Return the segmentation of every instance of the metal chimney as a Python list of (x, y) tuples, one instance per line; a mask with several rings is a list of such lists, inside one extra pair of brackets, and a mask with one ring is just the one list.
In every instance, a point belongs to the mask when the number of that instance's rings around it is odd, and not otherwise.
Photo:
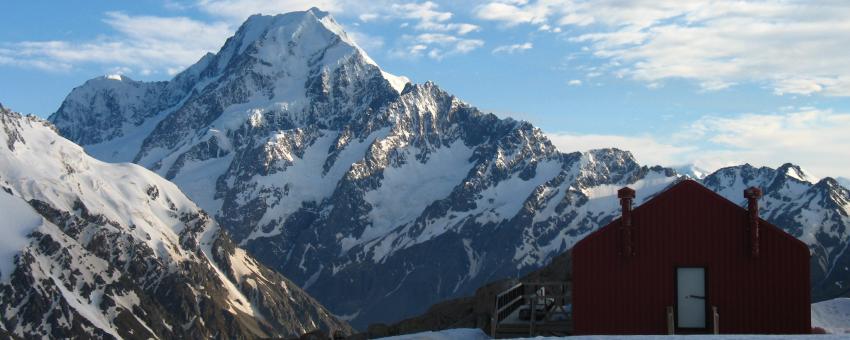
[(632, 245), (632, 227), (631, 212), (633, 199), (635, 198), (635, 190), (628, 187), (624, 187), (619, 189), (617, 193), (620, 201), (622, 211), (621, 222), (621, 233), (623, 237), (623, 248), (621, 254), (625, 257), (629, 257), (635, 254)]
[(744, 191), (744, 197), (748, 199), (748, 204), (749, 226), (751, 255), (754, 257), (758, 257), (759, 253), (759, 214), (758, 199), (762, 197), (762, 191), (756, 187), (750, 187)]

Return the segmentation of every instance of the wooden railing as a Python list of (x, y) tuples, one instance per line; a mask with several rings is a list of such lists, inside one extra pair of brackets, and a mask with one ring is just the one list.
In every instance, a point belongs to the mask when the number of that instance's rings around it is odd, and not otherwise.
[(567, 282), (522, 282), (511, 287), (496, 296), (494, 309), (491, 322), (491, 334), (495, 339), (500, 324), (507, 318), (523, 306), (527, 306), (527, 321), (520, 321), (528, 326), (528, 333), (531, 337), (536, 334), (537, 326), (551, 326), (557, 323), (564, 323), (568, 318), (569, 312), (565, 309), (568, 304), (567, 298), (569, 293), (569, 287)]
[[(567, 302), (568, 286), (566, 282), (541, 282), (537, 283), (527, 283), (527, 292), (530, 292), (527, 297), (529, 304), (530, 315), (529, 322), (529, 336), (533, 336), (537, 334), (537, 325), (542, 326), (553, 322), (566, 321), (568, 314), (566, 308)], [(556, 319), (560, 315), (560, 320)]]
[(517, 283), (517, 284), (507, 289), (496, 296), (495, 301), (495, 307), (492, 314), (491, 325), (491, 337), (496, 338), (498, 325), (506, 318), (520, 307), (525, 304), (525, 287), (523, 283)]

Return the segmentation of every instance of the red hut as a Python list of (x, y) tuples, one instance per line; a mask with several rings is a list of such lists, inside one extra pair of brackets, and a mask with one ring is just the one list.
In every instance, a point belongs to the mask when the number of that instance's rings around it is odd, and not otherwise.
[(625, 334), (726, 333), (734, 334), (757, 333), (785, 334), (810, 332), (809, 249), (805, 244), (758, 216), (758, 200), (762, 192), (756, 188), (747, 189), (744, 193), (750, 203), (748, 209), (744, 209), (695, 182), (688, 180), (677, 184), (633, 210), (631, 205), (636, 192), (629, 188), (620, 189), (618, 193), (622, 208), (622, 216), (577, 243), (572, 249), (573, 269), (573, 318), (575, 334)]

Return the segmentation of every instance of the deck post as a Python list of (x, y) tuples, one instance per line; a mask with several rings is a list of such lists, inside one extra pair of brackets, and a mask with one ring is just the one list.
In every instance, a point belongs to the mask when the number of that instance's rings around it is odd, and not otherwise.
[(498, 319), (499, 303), (498, 305), (499, 299), (498, 293), (495, 298), (493, 312), (491, 316), (491, 337), (495, 339), (496, 335)]
[(666, 308), (667, 320), (667, 335), (671, 335), (675, 334), (675, 324), (674, 311), (672, 306), (667, 306)]
[(535, 333), (536, 309), (535, 311), (536, 305), (536, 296), (537, 292), (536, 285), (532, 284), (531, 289), (530, 299), (530, 315), (531, 315), (530, 319), (529, 336), (533, 337)]
[(717, 306), (712, 306), (713, 326), (713, 334), (719, 334), (719, 315)]

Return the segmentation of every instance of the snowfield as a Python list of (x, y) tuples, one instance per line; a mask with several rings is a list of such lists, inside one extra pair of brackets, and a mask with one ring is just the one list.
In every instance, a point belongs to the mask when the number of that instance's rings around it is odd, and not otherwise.
[(43, 218), (39, 215), (24, 201), (9, 194), (2, 193), (0, 196), (0, 211), (3, 211), (4, 219), (4, 226), (3, 231), (4, 237), (0, 238), (0, 282), (7, 282), (10, 278), (15, 266), (14, 259), (20, 252), (30, 241), (27, 236), (34, 230), (43, 224)]
[(440, 340), (463, 339), (477, 340), (482, 339), (492, 339), (479, 329), (450, 329), (448, 330), (433, 332), (426, 332), (383, 338), (381, 339), (396, 340)]
[[(812, 304), (812, 327), (819, 327), (831, 334), (793, 335), (676, 335), (670, 336), (664, 335), (612, 336), (596, 336), (548, 337), (524, 338), (539, 340), (570, 339), (627, 339), (631, 340), (678, 339), (698, 340), (705, 339), (750, 340), (773, 339), (816, 339), (820, 340), (843, 339), (850, 337), (850, 298), (839, 298)], [(384, 338), (395, 340), (434, 340), (467, 339), (477, 340), (482, 339), (492, 339), (480, 329), (451, 329), (446, 331), (420, 333)]]
[(838, 298), (813, 304), (812, 305), (812, 327), (820, 327), (832, 334), (850, 334), (850, 298)]

